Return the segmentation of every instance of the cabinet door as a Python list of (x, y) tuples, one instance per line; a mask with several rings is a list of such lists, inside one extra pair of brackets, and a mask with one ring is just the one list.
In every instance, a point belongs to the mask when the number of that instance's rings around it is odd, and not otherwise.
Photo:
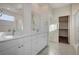
[(24, 53), (23, 44), (22, 40), (21, 42), (15, 45), (10, 47), (1, 53), (4, 55), (23, 55)]
[(6, 49), (1, 52), (0, 53), (2, 55), (17, 55), (18, 53), (18, 44), (15, 45), (10, 47)]
[(6, 54), (4, 55), (8, 54), (6, 55), (10, 54), (8, 55), (12, 54), (10, 55), (14, 54), (18, 54), (17, 50), (18, 52), (18, 46), (20, 42), (20, 40), (10, 40), (12, 41), (7, 41), (0, 43), (0, 54)]
[(20, 39), (22, 40), (21, 41), (18, 46), (18, 55), (31, 55), (31, 38), (29, 37), (30, 38), (25, 37)]
[(37, 34), (39, 35), (33, 36), (32, 37), (32, 54), (36, 54), (40, 52), (46, 45), (47, 44), (45, 39), (44, 36)]
[(19, 39), (20, 41), (20, 43), (18, 45), (18, 55), (23, 55), (24, 54), (23, 43), (23, 38)]
[(32, 36), (32, 53), (33, 55), (37, 54), (40, 50), (40, 45), (41, 47), (40, 42), (40, 38), (37, 38), (37, 36)]
[(19, 39), (18, 39), (6, 42), (1, 43), (0, 46), (0, 54), (3, 55), (31, 55), (32, 54), (31, 51), (31, 37), (27, 38), (27, 37)]
[(44, 37), (44, 43), (46, 47), (48, 44), (48, 33), (44, 33), (43, 39)]
[(32, 47), (31, 43), (32, 45), (31, 37), (26, 37), (24, 38), (23, 39), (23, 46), (24, 54), (27, 55), (31, 55), (32, 53), (31, 49), (32, 51)]

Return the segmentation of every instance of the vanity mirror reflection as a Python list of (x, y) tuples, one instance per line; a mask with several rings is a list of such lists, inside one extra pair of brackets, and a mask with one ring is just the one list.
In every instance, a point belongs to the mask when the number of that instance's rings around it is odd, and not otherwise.
[(21, 33), (23, 30), (23, 4), (9, 4), (5, 3), (7, 4), (0, 4), (0, 41), (8, 40), (9, 39), (13, 39), (14, 37), (15, 36), (21, 34)]

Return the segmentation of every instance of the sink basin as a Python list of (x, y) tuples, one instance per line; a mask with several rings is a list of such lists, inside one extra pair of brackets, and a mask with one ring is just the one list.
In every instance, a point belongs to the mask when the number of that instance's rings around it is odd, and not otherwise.
[(7, 34), (9, 33), (1, 32), (0, 33), (0, 41), (10, 40), (13, 39), (13, 35)]

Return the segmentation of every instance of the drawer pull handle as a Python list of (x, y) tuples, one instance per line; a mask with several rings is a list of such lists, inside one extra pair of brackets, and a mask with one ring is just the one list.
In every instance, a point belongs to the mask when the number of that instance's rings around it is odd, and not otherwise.
[(23, 45), (22, 45), (17, 48), (19, 48), (23, 47)]
[(17, 48), (22, 48), (20, 46)]
[(23, 47), (23, 45), (20, 46)]

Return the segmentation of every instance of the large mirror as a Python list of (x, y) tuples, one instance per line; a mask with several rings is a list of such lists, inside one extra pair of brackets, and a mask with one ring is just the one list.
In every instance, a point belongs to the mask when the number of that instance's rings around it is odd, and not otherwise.
[[(2, 40), (4, 39), (4, 35), (6, 40), (6, 38), (9, 39), (13, 38), (13, 36), (14, 36), (21, 33), (23, 30), (23, 4), (9, 4), (5, 3), (7, 4), (0, 4), (0, 37), (3, 38)], [(1, 40), (1, 39), (0, 38), (0, 40)]]

